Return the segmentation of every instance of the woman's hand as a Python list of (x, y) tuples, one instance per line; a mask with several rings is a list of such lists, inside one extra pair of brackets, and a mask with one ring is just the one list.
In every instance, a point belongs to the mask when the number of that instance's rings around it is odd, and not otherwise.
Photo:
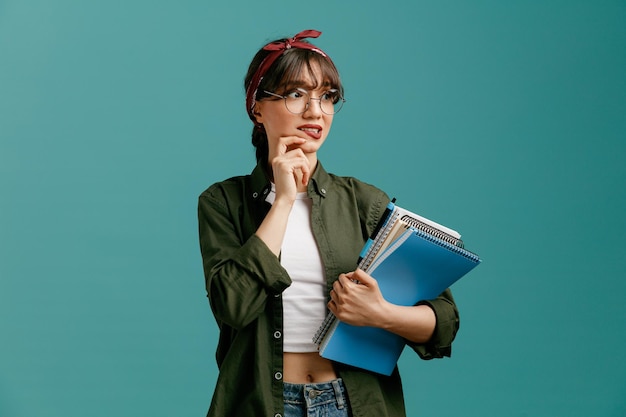
[(299, 146), (306, 142), (306, 139), (293, 136), (291, 137), (280, 137), (275, 146), (269, 150), (268, 158), (271, 165), (276, 196), (271, 208), (257, 230), (256, 234), (277, 257), (280, 253), (288, 219), (298, 191), (305, 190), (311, 175), (311, 170), (309, 161)]
[(306, 139), (293, 136), (289, 137), (281, 137), (277, 142), (274, 149), (270, 149), (269, 160), (273, 174), (273, 178), (276, 189), (276, 200), (282, 200), (283, 198), (290, 202), (294, 201), (298, 191), (305, 190), (311, 175), (311, 169), (309, 161), (305, 154), (298, 146), (306, 143)]
[(340, 321), (356, 326), (368, 326), (382, 328), (398, 335), (415, 343), (427, 343), (433, 335), (437, 322), (437, 318), (432, 308), (428, 305), (408, 306), (399, 306), (388, 302), (384, 298), (375, 279), (364, 271), (359, 269), (345, 274), (340, 274), (330, 293), (331, 299), (327, 305), (330, 310)]
[(376, 280), (368, 274), (358, 268), (357, 270), (344, 274), (340, 274), (338, 280), (333, 284), (333, 288), (330, 293), (331, 299), (327, 306), (338, 319), (349, 324), (357, 326), (365, 326), (382, 327), (390, 305), (383, 297)]

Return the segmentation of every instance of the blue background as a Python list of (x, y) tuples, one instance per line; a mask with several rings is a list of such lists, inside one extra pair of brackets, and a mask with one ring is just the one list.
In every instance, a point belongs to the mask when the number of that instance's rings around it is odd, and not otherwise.
[(626, 416), (626, 247), (626, 2), (611, 0), (338, 2), (325, 0), (303, 3), (243, 1), (54, 0), (0, 0), (0, 415), (4, 417), (145, 416), (200, 416), (206, 413), (217, 374), (213, 357), (218, 332), (206, 300), (196, 230), (196, 196), (213, 182), (252, 170), (254, 155), (249, 139), (251, 124), (245, 115), (242, 80), (251, 57), (266, 41), (313, 27), (324, 33), (316, 43), (333, 57), (342, 74), (348, 99), (319, 158), (332, 173), (357, 176), (384, 189), (402, 205), (462, 232), (468, 247), (480, 254), (485, 262), (453, 287), (463, 318), (452, 359), (424, 362), (405, 351), (401, 364), (409, 416)]

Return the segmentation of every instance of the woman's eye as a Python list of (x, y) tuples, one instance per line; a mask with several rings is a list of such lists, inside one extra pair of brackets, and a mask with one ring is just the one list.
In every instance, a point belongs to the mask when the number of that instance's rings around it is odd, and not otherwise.
[(333, 90), (332, 90), (325, 92), (321, 97), (323, 101), (327, 101), (335, 103), (337, 100), (338, 102), (338, 92)]
[(289, 99), (298, 99), (304, 97), (306, 93), (303, 92), (298, 90), (294, 90), (286, 94)]

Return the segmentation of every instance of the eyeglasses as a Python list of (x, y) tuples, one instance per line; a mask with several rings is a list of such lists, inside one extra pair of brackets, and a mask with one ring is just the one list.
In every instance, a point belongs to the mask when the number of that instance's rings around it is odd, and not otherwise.
[(301, 114), (307, 111), (310, 105), (311, 100), (319, 100), (321, 111), (328, 115), (332, 115), (340, 111), (346, 100), (340, 95), (338, 90), (334, 89), (328, 90), (321, 94), (319, 98), (313, 98), (306, 90), (298, 88), (289, 92), (285, 95), (281, 95), (268, 91), (264, 90), (265, 93), (275, 97), (284, 99), (285, 105), (289, 112), (295, 114)]

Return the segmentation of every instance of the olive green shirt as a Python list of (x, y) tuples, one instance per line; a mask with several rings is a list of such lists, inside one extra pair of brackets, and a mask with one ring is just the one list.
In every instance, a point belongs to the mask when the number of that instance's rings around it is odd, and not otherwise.
[[(265, 200), (271, 185), (262, 168), (258, 165), (250, 175), (235, 177), (213, 185), (199, 196), (199, 235), (208, 299), (220, 331), (216, 355), (219, 374), (208, 417), (280, 417), (283, 413), (282, 348), (283, 315), (281, 294), (292, 282), (279, 260), (255, 233), (271, 206)], [(319, 162), (308, 186), (308, 195), (312, 198), (311, 227), (321, 254), (328, 292), (339, 274), (354, 270), (360, 251), (381, 217), (390, 198), (381, 190), (351, 177), (340, 177), (328, 174)], [(404, 401), (398, 368), (389, 377), (341, 364), (335, 362), (335, 369), (345, 384), (353, 415), (360, 417), (405, 417)], [(437, 317), (437, 326), (431, 341), (426, 344), (408, 344), (424, 359), (438, 358), (451, 355), (451, 345), (459, 326), (458, 312), (450, 292), (446, 290), (439, 298), (424, 302), (432, 307)]]

